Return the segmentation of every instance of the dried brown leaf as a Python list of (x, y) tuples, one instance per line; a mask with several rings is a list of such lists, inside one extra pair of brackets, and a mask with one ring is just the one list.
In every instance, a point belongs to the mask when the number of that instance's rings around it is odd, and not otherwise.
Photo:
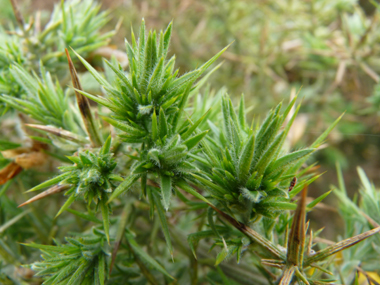
[[(98, 127), (96, 126), (94, 118), (91, 112), (90, 105), (88, 99), (82, 94), (75, 90), (78, 107), (80, 111), (85, 127), (90, 139), (91, 143), (93, 147), (102, 147), (102, 142), (100, 136), (98, 132)], [(67, 49), (65, 49), (68, 61), (70, 73), (71, 75), (73, 87), (78, 90), (83, 90), (81, 85), (74, 65)]]
[(291, 264), (297, 265), (301, 265), (303, 256), (303, 250), (305, 242), (305, 230), (306, 208), (306, 203), (307, 187), (305, 187), (302, 192), (302, 194), (300, 199), (296, 210), (293, 217), (293, 221), (289, 237), (287, 249), (287, 261)]
[(86, 139), (75, 134), (69, 131), (58, 128), (52, 126), (48, 126), (32, 124), (26, 124), (26, 126), (31, 128), (41, 130), (52, 134), (56, 136), (61, 137), (68, 140), (79, 143), (86, 143), (87, 141)]
[(39, 194), (35, 196), (23, 203), (18, 206), (18, 208), (19, 208), (31, 203), (44, 198), (51, 195), (62, 192), (70, 188), (70, 186), (68, 185), (56, 185)]

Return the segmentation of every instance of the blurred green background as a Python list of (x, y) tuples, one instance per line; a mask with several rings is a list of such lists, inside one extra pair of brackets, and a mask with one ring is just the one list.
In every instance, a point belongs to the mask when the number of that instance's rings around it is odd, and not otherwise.
[[(289, 138), (289, 147), (298, 148), (311, 142), (341, 114), (347, 112), (327, 141), (327, 146), (314, 157), (320, 166), (318, 172), (325, 174), (310, 186), (309, 195), (315, 197), (329, 190), (331, 184), (337, 184), (335, 162), (342, 166), (347, 189), (352, 196), (358, 191), (359, 183), (356, 167), (361, 166), (373, 182), (380, 186), (379, 164), (380, 128), (379, 124), (380, 98), (380, 9), (376, 1), (332, 0), (256, 0), (149, 0), (143, 1), (121, 0), (102, 0), (102, 7), (110, 10), (111, 19), (109, 25), (113, 27), (122, 18), (122, 24), (112, 43), (117, 49), (124, 50), (124, 38), (130, 38), (130, 27), (138, 27), (143, 16), (149, 28), (164, 29), (170, 21), (174, 21), (174, 31), (170, 53), (176, 53), (181, 74), (192, 69), (204, 62), (227, 45), (233, 43), (223, 55), (224, 63), (211, 79), (211, 88), (217, 90), (225, 86), (231, 96), (238, 99), (243, 92), (246, 99), (246, 106), (253, 107), (249, 116), (262, 119), (267, 111), (281, 101), (288, 102), (297, 92), (302, 100), (302, 107)], [(51, 10), (58, 1), (34, 0), (17, 0), (23, 13), (40, 10)], [(338, 216), (327, 209), (312, 212), (312, 220), (320, 226), (326, 226), (326, 220), (339, 224)], [(13, 15), (9, 0), (1, 0), (1, 22), (6, 23)], [(326, 227), (325, 236), (334, 236), (340, 227)], [(334, 195), (324, 202), (335, 206)]]

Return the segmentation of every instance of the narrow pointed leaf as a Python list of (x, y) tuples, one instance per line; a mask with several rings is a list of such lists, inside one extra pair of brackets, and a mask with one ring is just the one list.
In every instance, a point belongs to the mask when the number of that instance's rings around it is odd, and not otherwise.
[(71, 194), (64, 204), (60, 209), (58, 213), (57, 213), (55, 218), (57, 217), (68, 208), (69, 208), (71, 204), (75, 201), (76, 197), (75, 198), (75, 193), (74, 193), (72, 194)]
[(38, 185), (27, 191), (27, 193), (39, 190), (44, 188), (47, 187), (51, 186), (58, 183), (62, 181), (66, 178), (72, 174), (70, 173), (64, 173), (62, 174), (44, 182)]
[(110, 153), (112, 139), (111, 136), (109, 136), (103, 145), (100, 151), (101, 152), (99, 153), (104, 155)]
[(239, 115), (238, 113), (240, 127), (243, 129), (247, 128), (246, 127), (245, 109), (244, 101), (244, 97), (242, 94), (239, 107)]
[(170, 201), (172, 193), (172, 184), (170, 176), (162, 175), (160, 177), (160, 185), (161, 189), (162, 203), (166, 211), (169, 209)]
[(239, 181), (246, 181), (248, 178), (250, 168), (254, 152), (255, 144), (255, 136), (251, 135), (244, 147), (242, 151), (239, 159), (238, 172), (238, 177)]
[(159, 137), (162, 138), (166, 135), (168, 135), (168, 125), (164, 111), (161, 107), (160, 109), (159, 116)]
[(157, 116), (155, 111), (154, 109), (152, 116), (152, 138), (155, 142), (158, 138), (158, 131)]
[(193, 148), (207, 135), (208, 131), (204, 131), (190, 138), (183, 142), (183, 144), (187, 146), (188, 150), (191, 150)]
[(76, 55), (82, 63), (92, 75), (99, 83), (101, 85), (108, 88), (112, 88), (112, 87), (105, 78), (98, 73), (86, 60), (79, 55), (76, 51), (72, 50)]
[(159, 263), (146, 253), (136, 242), (130, 234), (127, 234), (126, 237), (131, 247), (139, 258), (151, 266), (151, 267), (160, 272), (166, 276), (172, 279), (174, 279), (166, 270), (166, 269), (162, 267)]
[(30, 213), (31, 211), (31, 209), (24, 211), (14, 217), (5, 223), (0, 226), (0, 234), (3, 234), (4, 230), (5, 231), (11, 226), (21, 219), (26, 215)]
[(343, 250), (352, 246), (362, 241), (375, 234), (380, 232), (380, 227), (371, 230), (353, 237), (344, 240), (319, 251), (312, 256), (306, 259), (305, 262), (306, 265), (310, 265), (310, 264), (318, 261), (323, 260), (332, 255)]
[(344, 113), (336, 119), (327, 129), (323, 132), (311, 146), (312, 148), (316, 148), (320, 146), (323, 142), (327, 136), (335, 127), (342, 117), (343, 117)]
[(331, 190), (323, 194), (317, 198), (315, 199), (307, 205), (307, 208), (310, 209), (317, 205), (319, 203), (325, 198), (333, 191)]
[(102, 215), (103, 221), (104, 232), (105, 232), (108, 244), (110, 244), (110, 239), (109, 232), (110, 228), (109, 211), (108, 205), (106, 200), (104, 199), (106, 198), (104, 194), (100, 203)]
[(101, 117), (107, 122), (117, 128), (125, 132), (141, 136), (146, 135), (144, 134), (146, 133), (139, 129), (137, 129), (123, 122), (113, 119), (109, 117), (103, 117), (105, 116)]
[(132, 185), (140, 176), (141, 175), (134, 175), (132, 174), (125, 179), (125, 181), (120, 184), (114, 191), (111, 195), (107, 203), (109, 203), (124, 192), (128, 191)]
[(227, 191), (223, 188), (204, 178), (195, 174), (191, 174), (194, 178), (203, 184), (212, 189), (218, 193), (222, 195), (227, 194)]
[(181, 136), (182, 139), (185, 140), (190, 136), (191, 136), (196, 129), (204, 120), (207, 116), (211, 110), (211, 108), (199, 119), (183, 134)]
[(101, 254), (99, 254), (98, 268), (99, 278), (100, 285), (105, 285), (105, 280), (106, 278), (105, 273), (106, 275), (105, 268), (105, 256), (102, 252)]
[(71, 209), (67, 209), (67, 212), (69, 212), (85, 220), (93, 222), (98, 224), (102, 224), (102, 221), (96, 218), (94, 215), (88, 214)]
[(116, 107), (113, 103), (108, 100), (103, 98), (103, 97), (96, 96), (81, 90), (77, 89), (74, 88), (74, 90), (85, 96), (90, 99), (99, 104), (108, 108), (112, 110), (114, 110)]
[(163, 233), (170, 253), (173, 258), (173, 247), (171, 241), (170, 233), (169, 232), (169, 228), (166, 216), (158, 195), (155, 191), (153, 194), (154, 199), (154, 203), (155, 203), (159, 218), (161, 224), (161, 228)]
[(176, 184), (176, 186), (180, 188), (190, 194), (199, 199), (208, 204), (212, 204), (212, 203), (199, 193), (186, 183), (187, 182), (181, 181), (177, 181)]

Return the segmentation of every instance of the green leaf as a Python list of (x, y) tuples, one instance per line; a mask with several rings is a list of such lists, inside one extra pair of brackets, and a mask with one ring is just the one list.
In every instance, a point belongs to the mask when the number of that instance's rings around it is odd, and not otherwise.
[(99, 281), (101, 285), (103, 285), (105, 284), (105, 280), (106, 278), (105, 274), (108, 274), (104, 271), (106, 271), (105, 262), (105, 255), (102, 253), (99, 254), (98, 269), (97, 271), (99, 275)]
[(263, 206), (271, 207), (276, 209), (277, 210), (295, 210), (297, 206), (296, 204), (287, 202), (267, 202), (263, 203)]
[(171, 178), (168, 176), (164, 175), (160, 175), (160, 185), (161, 189), (162, 203), (166, 211), (169, 209), (170, 201), (172, 193), (172, 187)]
[(149, 78), (149, 83), (147, 89), (148, 91), (152, 91), (154, 95), (155, 94), (158, 93), (159, 90), (161, 86), (164, 73), (165, 69), (164, 68), (164, 57), (161, 57), (159, 62), (156, 66), (150, 79)]
[(26, 215), (30, 213), (31, 211), (32, 210), (28, 210), (20, 213), (11, 219), (4, 223), (0, 226), (0, 235), (1, 235), (11, 226), (17, 222), (21, 219)]
[(164, 36), (164, 45), (163, 56), (166, 56), (169, 46), (171, 36), (172, 28), (172, 23), (171, 21), (165, 31)]
[(35, 191), (48, 187), (52, 186), (62, 181), (66, 178), (70, 176), (72, 174), (70, 173), (64, 173), (62, 174), (44, 182), (38, 185), (27, 191), (27, 193)]
[(110, 244), (110, 238), (109, 233), (110, 227), (109, 212), (109, 208), (106, 200), (106, 196), (104, 194), (100, 203), (103, 221), (103, 225), (107, 240), (108, 244)]
[(174, 130), (178, 130), (177, 127), (178, 127), (178, 123), (180, 119), (180, 117), (183, 113), (183, 111), (187, 103), (188, 98), (191, 90), (192, 84), (193, 83), (188, 83), (184, 92), (181, 100), (178, 107), (179, 109), (177, 113), (175, 114), (173, 119), (172, 124)]
[(239, 111), (238, 115), (240, 127), (243, 129), (245, 129), (247, 124), (246, 125), (245, 110), (244, 99), (244, 95), (241, 95), (241, 98), (239, 107)]
[(111, 144), (112, 138), (111, 140), (111, 136), (109, 136), (102, 147), (100, 151), (100, 154), (103, 155), (110, 153)]
[(91, 263), (85, 262), (87, 261), (83, 258), (82, 257), (82, 262), (77, 269), (74, 274), (72, 274), (70, 279), (67, 282), (67, 284), (81, 284), (82, 280), (85, 278), (86, 274), (85, 274), (91, 265)]
[(229, 47), (232, 43), (228, 45), (218, 53), (205, 63), (200, 67), (197, 69), (200, 70), (202, 73), (217, 60)]
[(13, 180), (8, 180), (5, 184), (1, 185), (2, 187), (0, 189), (0, 199), (4, 193), (8, 190), (14, 180), (12, 179)]
[(228, 255), (228, 249), (225, 247), (224, 247), (221, 252), (219, 252), (216, 258), (215, 265), (216, 266), (220, 264)]
[(21, 146), (20, 144), (7, 141), (3, 140), (0, 140), (0, 151), (11, 150), (9, 149), (14, 149)]
[(242, 151), (239, 159), (238, 170), (238, 177), (239, 181), (246, 181), (248, 178), (250, 168), (254, 152), (255, 144), (255, 138), (252, 134), (246, 143)]
[(324, 174), (322, 173), (317, 175), (316, 175), (311, 178), (307, 180), (302, 181), (296, 184), (296, 185), (289, 193), (289, 197), (292, 198), (300, 192), (301, 192), (304, 187), (311, 184), (313, 182), (321, 176)]
[(155, 111), (154, 109), (152, 116), (152, 138), (155, 142), (158, 138), (158, 131), (157, 116)]
[(343, 192), (347, 195), (347, 193), (344, 181), (343, 176), (342, 170), (340, 164), (337, 162), (336, 164), (337, 174), (339, 186), (339, 190)]
[(281, 145), (285, 138), (285, 132), (283, 132), (278, 135), (274, 141), (263, 154), (255, 166), (255, 169), (258, 173), (258, 175), (262, 175), (266, 169), (266, 168), (270, 162), (274, 160), (274, 156), (281, 150)]
[(208, 204), (212, 205), (213, 204), (202, 195), (195, 190), (184, 181), (177, 181), (176, 183), (176, 187), (178, 187), (190, 194)]
[(147, 264), (151, 266), (154, 269), (160, 272), (166, 276), (172, 279), (174, 279), (166, 270), (166, 269), (162, 267), (159, 263), (146, 253), (136, 242), (133, 238), (132, 235), (127, 233), (126, 238), (131, 247), (137, 256)]
[(201, 183), (214, 190), (218, 193), (222, 195), (227, 194), (229, 193), (223, 188), (204, 178), (195, 174), (191, 174), (195, 179), (201, 182)]
[(116, 107), (113, 103), (108, 100), (103, 98), (103, 97), (96, 96), (86, 92), (79, 89), (75, 89), (74, 87), (74, 90), (85, 96), (95, 102), (110, 109), (111, 110), (115, 110), (116, 108)]
[(208, 114), (211, 110), (211, 108), (199, 119), (183, 134), (181, 136), (182, 139), (185, 140), (190, 136), (192, 135), (192, 134), (196, 129), (204, 120)]
[(66, 252), (68, 250), (64, 247), (62, 247), (50, 245), (46, 245), (31, 243), (29, 244), (21, 243), (22, 245), (38, 249), (46, 251), (50, 251), (62, 253), (62, 252)]
[(107, 203), (109, 203), (124, 192), (128, 190), (129, 190), (132, 185), (132, 184), (141, 176), (137, 174), (135, 175), (132, 174), (125, 179), (125, 181), (120, 184), (114, 191), (111, 195)]
[(188, 150), (191, 150), (193, 148), (207, 135), (208, 131), (204, 131), (190, 138), (183, 142), (183, 144), (187, 146)]
[(161, 107), (159, 113), (159, 136), (161, 139), (165, 136), (168, 135), (168, 125), (164, 111)]
[(325, 198), (333, 191), (331, 190), (323, 194), (317, 198), (315, 199), (307, 205), (307, 208), (311, 209), (312, 208), (322, 201)]
[(62, 207), (61, 207), (59, 211), (56, 215), (55, 218), (56, 218), (63, 212), (70, 207), (71, 204), (75, 201), (76, 197), (75, 198), (75, 193), (73, 193), (66, 201)]
[(67, 209), (67, 211), (81, 218), (95, 223), (102, 224), (102, 223), (103, 222), (98, 219), (93, 215), (87, 214), (71, 209)]
[(129, 90), (129, 92), (133, 92), (133, 87), (129, 80), (124, 73), (124, 72), (116, 68), (110, 62), (105, 59), (104, 60), (106, 63), (114, 72), (118, 77), (125, 85)]
[(273, 120), (270, 123), (265, 131), (261, 135), (261, 128), (260, 130), (256, 137), (256, 142), (254, 155), (253, 162), (257, 162), (263, 157), (265, 152), (270, 144), (272, 143), (275, 138), (278, 131), (281, 125), (281, 118), (278, 116), (274, 116)]
[(195, 258), (197, 259), (196, 254), (196, 248), (200, 239), (216, 236), (212, 230), (207, 230), (205, 231), (201, 231), (194, 233), (188, 235), (187, 240), (189, 244), (189, 246)]
[(221, 238), (222, 238), (217, 229), (214, 220), (214, 212), (215, 212), (213, 208), (208, 208), (207, 211), (207, 218), (209, 226), (213, 232), (216, 237)]
[(138, 136), (142, 136), (146, 135), (146, 133), (140, 129), (137, 129), (133, 127), (128, 124), (116, 120), (109, 117), (106, 117), (102, 116), (103, 120), (104, 120), (115, 127), (125, 132)]
[[(82, 63), (86, 68), (99, 83), (101, 85), (104, 87), (106, 87), (112, 89), (112, 87), (105, 78), (98, 73), (89, 63), (76, 52), (73, 50), (72, 50), (77, 56)], [(84, 93), (83, 95), (85, 95)]]
[(302, 158), (309, 155), (310, 154), (316, 150), (314, 149), (308, 148), (302, 150), (296, 151), (286, 155), (276, 160), (273, 164), (269, 165), (265, 172), (265, 174), (269, 176), (274, 172), (278, 172), (282, 170), (283, 168), (296, 162)]
[(336, 119), (319, 137), (317, 139), (310, 147), (312, 148), (316, 148), (320, 146), (323, 142), (324, 140), (327, 136), (337, 124), (340, 120), (343, 117), (344, 113)]
[(168, 225), (166, 216), (163, 208), (159, 198), (159, 196), (154, 190), (153, 194), (154, 200), (159, 217), (161, 225), (161, 228), (163, 232), (168, 248), (173, 259), (173, 247), (171, 241), (169, 230), (169, 226)]

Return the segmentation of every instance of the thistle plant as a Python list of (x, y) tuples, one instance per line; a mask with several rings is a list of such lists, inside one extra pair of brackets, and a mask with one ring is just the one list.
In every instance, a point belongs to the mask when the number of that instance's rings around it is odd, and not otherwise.
[[(323, 243), (316, 244), (320, 231), (309, 231), (306, 213), (317, 207), (331, 191), (307, 202), (307, 186), (320, 176), (315, 171), (315, 164), (307, 165), (312, 154), (318, 150), (340, 119), (340, 116), (308, 147), (292, 150), (284, 145), (300, 108), (297, 95), (284, 108), (282, 102), (269, 112), (264, 120), (255, 119), (248, 124), (244, 96), (236, 108), (224, 88), (214, 92), (206, 83), (220, 65), (212, 67), (228, 46), (191, 72), (183, 73), (175, 68), (175, 56), (170, 56), (171, 22), (164, 31), (146, 31), (144, 19), (137, 38), (132, 31), (130, 40), (126, 41), (127, 69), (115, 58), (104, 59), (103, 66), (94, 67), (88, 53), (106, 42), (111, 34), (98, 34), (98, 29), (105, 23), (106, 13), (98, 13), (98, 7), (90, 1), (71, 1), (57, 6), (40, 39), (47, 43), (38, 51), (41, 58), (9, 63), (8, 69), (17, 89), (10, 86), (0, 98), (6, 108), (14, 110), (3, 114), (3, 119), (14, 118), (17, 111), (20, 115), (20, 133), (27, 139), (19, 140), (13, 131), (1, 140), (0, 201), (0, 252), (0, 280), (23, 280), (27, 283), (60, 284), (253, 284), (332, 284), (337, 280), (335, 271), (329, 268), (333, 255), (379, 233), (380, 227), (361, 228), (359, 232), (350, 231), (343, 241), (324, 247)], [(21, 38), (30, 40), (41, 35), (21, 27)], [(90, 75), (99, 84), (88, 90), (83, 80)], [(45, 190), (30, 199), (26, 193)], [(61, 71), (64, 51), (68, 62)], [(21, 232), (13, 229), (22, 223), (25, 227)], [(53, 30), (61, 37), (47, 36)], [(17, 275), (22, 264), (26, 271)], [(238, 263), (227, 259), (235, 255)], [(24, 22), (15, 9), (19, 23)], [(70, 73), (72, 85), (67, 87)], [(43, 213), (36, 207), (44, 207)]]

